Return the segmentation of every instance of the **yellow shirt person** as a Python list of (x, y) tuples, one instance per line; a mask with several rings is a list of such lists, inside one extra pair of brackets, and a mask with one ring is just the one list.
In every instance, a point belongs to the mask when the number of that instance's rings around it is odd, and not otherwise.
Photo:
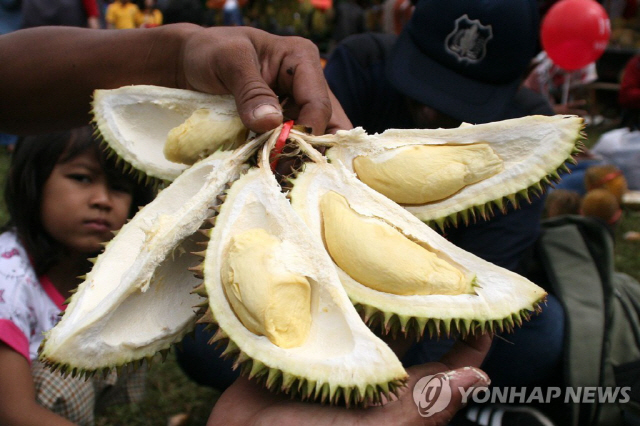
[(139, 28), (150, 28), (162, 25), (163, 16), (160, 10), (156, 9), (149, 11), (145, 11), (138, 13), (136, 20), (137, 24)]
[(140, 12), (139, 7), (128, 0), (116, 0), (108, 6), (106, 13), (106, 21), (109, 28), (122, 29), (132, 29), (137, 27), (136, 17)]

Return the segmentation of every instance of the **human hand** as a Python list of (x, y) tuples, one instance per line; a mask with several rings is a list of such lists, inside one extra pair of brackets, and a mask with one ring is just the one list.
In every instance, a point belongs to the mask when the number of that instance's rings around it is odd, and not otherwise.
[[(344, 426), (353, 425), (419, 425), (438, 426), (447, 424), (462, 405), (462, 395), (459, 388), (466, 389), (485, 387), (489, 385), (489, 379), (484, 372), (476, 368), (481, 364), (491, 345), (491, 339), (487, 334), (457, 342), (449, 353), (444, 356), (440, 362), (429, 363), (409, 368), (408, 372), (410, 376), (407, 387), (401, 390), (399, 397), (381, 406), (372, 406), (365, 409), (348, 409), (341, 407), (294, 401), (283, 395), (271, 393), (258, 385), (243, 378), (239, 379), (224, 392), (216, 404), (207, 422), (207, 426), (226, 425), (268, 426), (273, 425), (281, 426), (302, 424), (315, 426), (330, 425)], [(442, 372), (448, 377), (452, 392), (451, 402), (444, 410), (429, 417), (422, 417), (413, 399), (413, 388), (420, 378)]]
[(87, 27), (91, 29), (99, 29), (101, 28), (100, 23), (98, 17), (94, 16), (90, 16), (87, 20)]
[(297, 37), (280, 37), (249, 27), (218, 27), (190, 32), (183, 45), (181, 65), (178, 70), (178, 86), (215, 94), (232, 93), (235, 97), (240, 117), (248, 128), (259, 133), (273, 129), (283, 122), (284, 116), (279, 97), (287, 99), (284, 112), (288, 119), (295, 119), (296, 123), (310, 127), (315, 134), (329, 133), (341, 129), (351, 129), (351, 124), (336, 99), (331, 93), (324, 77), (317, 48), (311, 41)]

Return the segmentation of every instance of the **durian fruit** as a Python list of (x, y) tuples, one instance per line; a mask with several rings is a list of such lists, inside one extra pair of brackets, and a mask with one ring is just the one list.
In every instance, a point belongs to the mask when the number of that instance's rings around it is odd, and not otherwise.
[(310, 142), (331, 145), (326, 154), (332, 162), (339, 162), (370, 186), (403, 206), (423, 221), (436, 224), (441, 227), (461, 221), (468, 222), (478, 216), (485, 217), (491, 213), (493, 208), (504, 209), (507, 199), (517, 206), (521, 199), (529, 199), (529, 191), (542, 192), (542, 185), (559, 178), (557, 171), (566, 167), (564, 163), (578, 150), (577, 145), (583, 124), (578, 116), (533, 116), (478, 125), (464, 125), (456, 129), (412, 130), (390, 129), (381, 134), (367, 135), (361, 128), (339, 132), (334, 136), (305, 138)]
[[(216, 96), (193, 91), (144, 85), (138, 85), (109, 90), (95, 90), (92, 104), (95, 123), (100, 134), (114, 153), (130, 167), (145, 176), (171, 182), (190, 165), (216, 151), (220, 148), (231, 149), (239, 145), (237, 139), (245, 140), (248, 132), (242, 125), (232, 95)], [(168, 158), (165, 154), (165, 144), (167, 145)]]
[(220, 330), (213, 340), (229, 340), (225, 354), (236, 356), (236, 365), (251, 378), (264, 381), (268, 388), (322, 401), (342, 402), (348, 405), (381, 401), (381, 395), (388, 396), (404, 383), (407, 375), (392, 350), (364, 324), (343, 289), (330, 259), (323, 247), (292, 208), (269, 168), (268, 157), (270, 146), (266, 145), (262, 154), (261, 167), (251, 169), (233, 184), (215, 220), (203, 264), (204, 282), (201, 294), (208, 296), (210, 308), (200, 322), (216, 322)]
[(110, 368), (150, 357), (173, 344), (194, 328), (197, 317), (194, 308), (203, 300), (191, 290), (201, 282), (188, 269), (198, 265), (198, 258), (190, 253), (203, 250), (198, 244), (207, 241), (198, 231), (205, 220), (214, 214), (216, 200), (227, 184), (238, 178), (244, 162), (266, 139), (266, 135), (252, 141), (235, 151), (219, 152), (189, 168), (151, 202), (140, 210), (111, 240), (73, 296), (60, 322), (47, 333), (41, 349), (41, 361), (75, 374)]
[(244, 126), (238, 114), (222, 114), (210, 108), (196, 109), (185, 122), (169, 131), (163, 150), (165, 157), (171, 161), (191, 165), (214, 152), (220, 149), (233, 149), (246, 141), (249, 131)]
[[(366, 136), (357, 130), (317, 138), (292, 128), (290, 137), (312, 160), (296, 178), (289, 202), (269, 169), (269, 153), (282, 128), (253, 139), (233, 151), (218, 152), (189, 166), (168, 161), (163, 152), (170, 131), (189, 128), (188, 119), (201, 109), (231, 111), (230, 99), (143, 85), (96, 93), (94, 107), (99, 130), (114, 153), (144, 174), (172, 182), (112, 239), (73, 297), (60, 323), (45, 336), (40, 357), (49, 365), (77, 375), (151, 357), (181, 339), (196, 323), (216, 323), (219, 329), (212, 342), (227, 342), (226, 355), (236, 357), (236, 365), (249, 377), (264, 381), (267, 387), (310, 399), (357, 404), (380, 401), (403, 385), (407, 375), (395, 355), (365, 324), (382, 323), (384, 331), (439, 335), (455, 331), (465, 334), (513, 328), (542, 302), (545, 292), (520, 276), (490, 264), (450, 244), (410, 212), (358, 180), (347, 162), (332, 153), (330, 164), (306, 142), (332, 145), (335, 153), (363, 141), (380, 139), (382, 135)], [(385, 133), (384, 144), (434, 144), (482, 146), (480, 156), (500, 165), (443, 200), (426, 203), (433, 208), (460, 196), (460, 202), (439, 212), (451, 217), (473, 206), (510, 196), (505, 190), (525, 191), (548, 174), (547, 151), (555, 152), (549, 138), (565, 147), (563, 161), (572, 150), (564, 141), (579, 132), (574, 118), (563, 117), (555, 121), (539, 118), (456, 130), (444, 139), (414, 130), (403, 143), (388, 135), (405, 135), (404, 131)], [(535, 158), (511, 164), (521, 147), (513, 135), (532, 143), (526, 147)], [(200, 143), (192, 153), (178, 148), (180, 162), (195, 152), (198, 158), (214, 147)], [(258, 168), (250, 168), (252, 153), (267, 140)], [(220, 148), (235, 145), (224, 135)], [(534, 141), (536, 133), (545, 143)], [(560, 161), (557, 151), (551, 158)], [(513, 141), (513, 152), (506, 148)]]
[(401, 333), (421, 336), (425, 331), (430, 335), (450, 334), (453, 330), (462, 334), (491, 332), (512, 328), (539, 308), (546, 295), (544, 290), (521, 276), (485, 261), (453, 245), (406, 210), (360, 181), (339, 162), (329, 164), (302, 140), (297, 140), (313, 159), (294, 180), (290, 196), (292, 205), (313, 232), (318, 242), (324, 244), (332, 258), (341, 281), (351, 300), (364, 315), (364, 320), (370, 324), (379, 323), (384, 331), (392, 334)]

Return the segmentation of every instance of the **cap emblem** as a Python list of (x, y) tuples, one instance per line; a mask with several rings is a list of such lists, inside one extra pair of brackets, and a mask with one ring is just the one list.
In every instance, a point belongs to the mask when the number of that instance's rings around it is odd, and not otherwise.
[(493, 37), (491, 25), (482, 25), (479, 20), (471, 20), (466, 14), (455, 20), (455, 29), (445, 38), (445, 50), (450, 54), (457, 58), (458, 62), (478, 63), (486, 56), (486, 47), (489, 40)]

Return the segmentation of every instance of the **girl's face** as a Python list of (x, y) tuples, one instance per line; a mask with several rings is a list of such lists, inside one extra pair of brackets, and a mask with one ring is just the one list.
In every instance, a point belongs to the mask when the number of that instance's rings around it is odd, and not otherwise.
[(109, 182), (94, 152), (86, 151), (63, 163), (56, 164), (53, 169), (43, 188), (41, 206), (41, 220), (46, 232), (73, 253), (89, 253), (99, 251), (101, 247), (100, 243), (107, 241), (112, 237), (111, 231), (119, 229), (126, 222), (132, 200), (132, 190), (125, 184)]

